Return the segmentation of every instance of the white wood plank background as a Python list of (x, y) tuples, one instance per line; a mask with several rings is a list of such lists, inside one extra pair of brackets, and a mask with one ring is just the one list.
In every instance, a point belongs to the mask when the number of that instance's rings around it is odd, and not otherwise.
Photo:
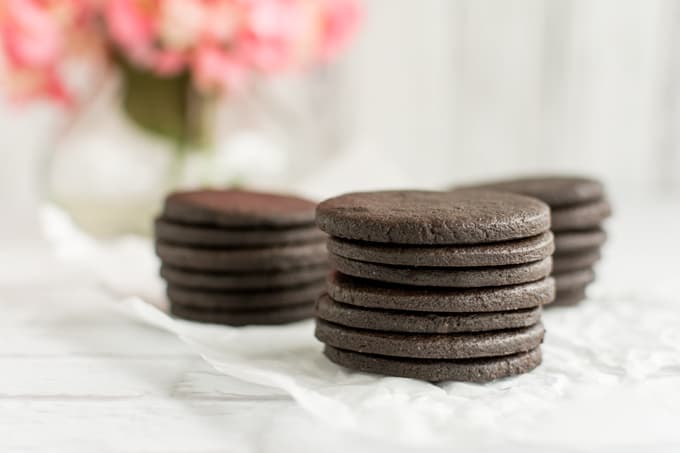
[(351, 100), (356, 136), (375, 140), (411, 171), (418, 183), (433, 185), (515, 172), (550, 170), (590, 172), (603, 177), (617, 188), (630, 186), (652, 190), (676, 189), (680, 180), (680, 149), (677, 108), (678, 102), (680, 26), (678, 3), (672, 0), (511, 0), (427, 0), (419, 2), (404, 0), (368, 0), (366, 26), (348, 62), (354, 96)]
[[(110, 300), (81, 273), (67, 274), (55, 267), (50, 271), (61, 279), (43, 279), (44, 269), (20, 265), (16, 272), (39, 284), (37, 287), (26, 281), (0, 281), (0, 450), (4, 452), (23, 451), (223, 451), (246, 452), (257, 451), (258, 432), (274, 421), (280, 412), (292, 406), (291, 399), (275, 391), (237, 381), (219, 374), (172, 336), (134, 321), (118, 312)], [(47, 266), (52, 264), (47, 253), (33, 253), (34, 262), (44, 259)], [(0, 260), (4, 268), (15, 255), (8, 253)], [(79, 275), (78, 284), (71, 279)]]

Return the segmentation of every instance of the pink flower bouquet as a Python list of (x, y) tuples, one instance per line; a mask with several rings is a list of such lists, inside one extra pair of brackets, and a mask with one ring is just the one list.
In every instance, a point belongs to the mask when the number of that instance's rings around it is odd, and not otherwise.
[(15, 99), (48, 98), (68, 106), (77, 105), (77, 100), (67, 82), (65, 66), (75, 59), (96, 62), (109, 61), (122, 70), (125, 91), (124, 102), (130, 117), (146, 128), (179, 140), (191, 140), (186, 118), (190, 102), (203, 103), (220, 95), (243, 89), (258, 75), (268, 76), (329, 61), (339, 53), (357, 28), (360, 12), (358, 0), (1, 0), (0, 5), (0, 76)]

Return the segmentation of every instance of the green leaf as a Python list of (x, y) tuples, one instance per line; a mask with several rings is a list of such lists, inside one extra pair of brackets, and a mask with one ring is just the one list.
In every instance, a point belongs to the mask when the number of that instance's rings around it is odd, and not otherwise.
[(171, 77), (160, 77), (150, 72), (140, 70), (123, 61), (120, 66), (123, 73), (123, 106), (129, 117), (139, 125), (150, 132), (158, 134), (177, 143), (178, 147), (183, 147), (191, 141), (188, 118), (189, 110), (189, 91), (191, 90), (189, 74), (185, 72), (179, 75)]

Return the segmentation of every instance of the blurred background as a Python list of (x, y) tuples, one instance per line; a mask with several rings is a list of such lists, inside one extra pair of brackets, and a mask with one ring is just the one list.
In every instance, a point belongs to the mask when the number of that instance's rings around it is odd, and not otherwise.
[[(399, 186), (439, 188), (462, 182), (534, 172), (584, 173), (604, 179), (615, 201), (631, 195), (674, 197), (680, 190), (680, 2), (669, 0), (519, 0), (511, 2), (500, 0), (365, 0), (360, 27), (347, 49), (333, 63), (301, 75), (286, 75), (261, 83), (253, 93), (232, 99), (220, 129), (240, 138), (227, 163), (248, 167), (235, 178), (249, 185), (295, 190), (319, 197), (356, 188)], [(0, 204), (3, 214), (2, 228), (17, 236), (34, 234), (34, 215), (44, 192), (45, 173), (67, 114), (59, 107), (45, 103), (16, 106), (0, 100)]]

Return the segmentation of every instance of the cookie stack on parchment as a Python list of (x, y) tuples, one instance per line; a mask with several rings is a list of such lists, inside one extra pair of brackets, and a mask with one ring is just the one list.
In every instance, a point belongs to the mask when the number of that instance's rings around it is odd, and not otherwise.
[(599, 182), (588, 178), (568, 176), (535, 176), (496, 182), (477, 186), (490, 189), (502, 190), (534, 197), (543, 201), (551, 207), (552, 229), (554, 233), (556, 250), (553, 259), (553, 275), (555, 279), (557, 292), (554, 306), (577, 304), (586, 298), (586, 288), (595, 278), (593, 267), (601, 257), (601, 248), (606, 240), (606, 234), (602, 228), (602, 222), (611, 215), (611, 207), (605, 196), (603, 185)]
[(331, 236), (328, 242), (329, 260), (333, 270), (328, 281), (327, 292), (318, 300), (316, 337), (326, 344), (324, 353), (332, 362), (362, 371), (434, 381), (455, 380), (482, 382), (529, 371), (541, 362), (540, 346), (545, 332), (540, 320), (542, 306), (554, 299), (554, 281), (548, 277), (552, 266), (551, 256), (554, 246), (548, 206), (539, 200), (509, 193), (464, 190), (455, 192), (395, 191), (348, 194), (322, 202), (317, 209), (317, 225)]
[(156, 252), (162, 261), (161, 276), (168, 282), (167, 291), (171, 312), (176, 316), (196, 321), (234, 325), (261, 324), (280, 324), (301, 320), (312, 316), (316, 298), (323, 290), (328, 267), (324, 234), (314, 224), (315, 203), (296, 197), (235, 190), (205, 190), (174, 193), (167, 197), (162, 214), (155, 222)]

